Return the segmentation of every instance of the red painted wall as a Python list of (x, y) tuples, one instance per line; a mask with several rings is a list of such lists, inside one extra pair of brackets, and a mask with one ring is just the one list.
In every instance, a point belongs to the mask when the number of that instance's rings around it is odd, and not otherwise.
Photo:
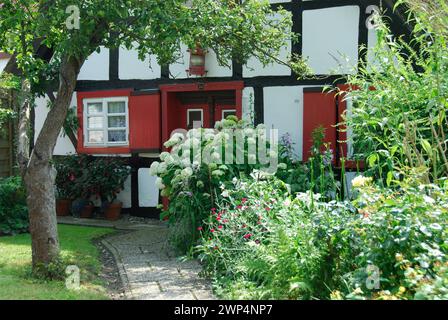
[(150, 95), (145, 95), (131, 96), (129, 102), (130, 146), (131, 150), (160, 149), (161, 145), (161, 128), (160, 124), (161, 120), (160, 99), (160, 94), (152, 94)]
[(306, 161), (310, 156), (310, 150), (312, 146), (312, 133), (314, 129), (322, 125), (326, 130), (325, 142), (330, 143), (330, 148), (334, 150), (336, 147), (336, 129), (334, 126), (336, 123), (336, 103), (334, 93), (310, 92), (304, 92), (303, 131), (303, 160)]

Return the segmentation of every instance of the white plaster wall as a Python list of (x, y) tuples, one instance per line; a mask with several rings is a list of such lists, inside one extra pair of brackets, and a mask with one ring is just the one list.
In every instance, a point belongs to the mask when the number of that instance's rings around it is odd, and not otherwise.
[(0, 59), (0, 73), (1, 73), (7, 64), (9, 59)]
[[(205, 58), (205, 69), (207, 72), (206, 77), (232, 77), (232, 67), (220, 66), (216, 58), (216, 54), (209, 48)], [(177, 61), (177, 62), (169, 66), (170, 72), (170, 77), (178, 79), (190, 78), (194, 78), (198, 76), (189, 76), (186, 70), (190, 69), (189, 68), (189, 62), (190, 54), (186, 45), (181, 45), (181, 57)], [(231, 61), (229, 64), (231, 65)]]
[[(49, 100), (46, 95), (45, 97), (40, 97), (36, 99), (35, 104), (36, 104), (35, 111), (35, 142), (37, 139), (38, 135), (42, 129), (43, 125), (48, 113), (49, 109), (47, 106)], [(58, 138), (54, 151), (54, 155), (62, 155), (75, 154), (76, 150), (68, 137), (64, 135), (61, 129), (61, 133)], [(72, 99), (70, 106), (76, 108), (76, 93), (74, 93)]]
[(246, 87), (243, 89), (242, 100), (242, 119), (248, 122), (249, 123), (253, 123), (254, 119), (254, 89), (251, 87)]
[(313, 10), (305, 10), (303, 14), (303, 25), (302, 44), (303, 56), (308, 57), (308, 61), (310, 66), (316, 74), (332, 74), (330, 73), (343, 74), (352, 73), (357, 64), (358, 58), (358, 46), (359, 20), (360, 10), (358, 6), (345, 6), (341, 7)]
[[(253, 57), (248, 60), (247, 64), (243, 66), (243, 77), (269, 76), (274, 76), (291, 75), (291, 69), (283, 64), (276, 63), (272, 63), (264, 67), (260, 61), (257, 58)], [(291, 41), (288, 41), (286, 46), (281, 49), (277, 58), (287, 63), (288, 57), (291, 53)], [(271, 19), (275, 19), (280, 16), (276, 13)]]
[(149, 172), (149, 168), (140, 168), (138, 172), (138, 179), (139, 183), (138, 187), (139, 197), (139, 207), (156, 207), (159, 203), (159, 191), (155, 184), (156, 178), (155, 176), (151, 176)]
[(268, 129), (273, 128), (278, 130), (279, 140), (283, 134), (289, 133), (294, 143), (294, 153), (300, 161), (302, 157), (303, 141), (303, 87), (299, 86), (292, 86), (288, 87), (264, 87), (264, 123)]
[(138, 57), (138, 53), (136, 49), (128, 50), (124, 48), (119, 48), (119, 78), (124, 80), (131, 79), (155, 79), (161, 77), (161, 67), (157, 62), (156, 57), (152, 55), (146, 57), (144, 61), (140, 60)]
[(129, 175), (124, 184), (124, 188), (117, 196), (117, 200), (122, 202), (123, 204), (123, 208), (130, 208), (132, 207), (131, 198), (132, 200), (131, 193), (131, 176)]
[(101, 46), (99, 53), (93, 53), (85, 62), (78, 76), (78, 80), (109, 80), (109, 50)]

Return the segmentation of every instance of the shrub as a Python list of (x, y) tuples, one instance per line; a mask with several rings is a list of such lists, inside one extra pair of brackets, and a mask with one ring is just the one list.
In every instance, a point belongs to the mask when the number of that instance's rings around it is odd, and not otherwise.
[[(446, 115), (448, 108), (448, 48), (446, 44), (446, 34), (435, 30), (435, 25), (439, 31), (442, 24), (446, 31), (448, 24), (447, 16), (448, 8), (445, 0), (436, 0), (430, 7), (440, 11), (432, 17), (432, 11), (419, 8), (414, 5), (410, 16), (415, 18), (410, 23), (415, 27), (411, 36), (411, 41), (401, 38), (391, 37), (389, 27), (379, 22), (377, 30), (378, 42), (376, 48), (372, 53), (372, 60), (376, 62), (365, 65), (355, 74), (349, 77), (348, 81), (355, 89), (347, 93), (354, 100), (352, 111), (346, 121), (353, 131), (354, 149), (357, 157), (366, 159), (372, 173), (386, 185), (390, 185), (393, 179), (406, 175), (409, 168), (423, 168), (425, 173), (422, 177), (423, 183), (436, 182), (448, 177), (448, 139), (448, 121)], [(412, 2), (400, 0), (399, 3)]]
[[(221, 187), (230, 186), (233, 178), (250, 175), (254, 169), (261, 170), (264, 166), (260, 161), (260, 153), (249, 153), (251, 146), (256, 147), (256, 151), (267, 144), (265, 136), (266, 132), (263, 124), (255, 128), (239, 121), (235, 116), (231, 116), (221, 122), (217, 122), (216, 129), (192, 129), (185, 134), (175, 133), (164, 145), (171, 149), (170, 153), (164, 152), (160, 155), (161, 163), (154, 162), (151, 167), (151, 173), (158, 176), (157, 184), (162, 191), (162, 196), (167, 196), (170, 201), (168, 209), (162, 213), (162, 219), (168, 220), (171, 226), (170, 230), (172, 243), (181, 251), (186, 252), (195, 244), (199, 233), (197, 229), (208, 216), (211, 208), (222, 198)], [(269, 160), (273, 159), (276, 165), (277, 153), (273, 147), (267, 156)], [(234, 159), (240, 159), (240, 161), (227, 161), (229, 155), (233, 155)], [(242, 137), (242, 144), (237, 144), (238, 137)], [(260, 175), (265, 174), (259, 170)]]
[(0, 180), (0, 234), (14, 234), (28, 231), (29, 222), (28, 219), (28, 212), (26, 204), (26, 194), (20, 177), (11, 177)]
[(409, 181), (398, 191), (386, 190), (374, 186), (368, 178), (357, 178), (358, 197), (353, 203), (332, 201), (328, 203), (319, 201), (320, 194), (300, 193), (295, 197), (290, 196), (283, 183), (274, 178), (267, 181), (236, 181), (238, 187), (228, 191), (230, 196), (223, 200), (221, 206), (211, 213), (208, 223), (209, 228), (204, 228), (201, 243), (196, 249), (204, 264), (204, 272), (213, 277), (217, 293), (227, 298), (272, 299), (396, 299), (447, 298), (447, 270), (448, 264), (446, 239), (448, 228), (448, 191), (433, 185), (420, 186)]

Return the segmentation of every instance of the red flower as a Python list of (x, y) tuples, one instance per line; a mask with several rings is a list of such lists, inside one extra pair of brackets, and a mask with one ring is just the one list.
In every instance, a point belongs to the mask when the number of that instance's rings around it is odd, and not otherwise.
[(224, 226), (220, 225), (219, 224), (218, 229), (222, 229), (223, 227)]
[(224, 219), (223, 222), (223, 223), (227, 223), (229, 220), (228, 219)]
[(242, 205), (238, 205), (236, 208), (239, 210), (242, 209)]
[(216, 212), (216, 208), (212, 208), (211, 210), (214, 214)]
[(215, 230), (213, 227), (211, 230), (210, 228), (210, 232), (213, 232), (211, 233), (215, 232)]
[(166, 216), (163, 218), (163, 221), (167, 221), (169, 218), (170, 217)]
[(243, 237), (243, 238), (248, 239), (253, 235), (249, 233), (247, 235), (246, 233)]
[(270, 211), (272, 209), (268, 207), (265, 208), (266, 211)]
[(198, 228), (197, 226), (197, 230), (200, 231), (203, 229), (200, 225)]
[(75, 179), (75, 178), (74, 174), (70, 174), (69, 179), (70, 181), (74, 181)]
[(242, 198), (241, 202), (242, 200), (242, 204), (246, 203), (247, 202), (247, 198)]

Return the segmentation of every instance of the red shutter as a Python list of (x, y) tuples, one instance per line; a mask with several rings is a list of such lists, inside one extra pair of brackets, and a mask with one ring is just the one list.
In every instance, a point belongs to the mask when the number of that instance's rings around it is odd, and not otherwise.
[(330, 92), (322, 92), (321, 88), (313, 90), (304, 89), (303, 130), (303, 161), (307, 161), (310, 156), (310, 152), (312, 145), (312, 134), (313, 130), (322, 125), (326, 130), (325, 133), (325, 142), (330, 143), (330, 147), (334, 152), (337, 145), (336, 141), (337, 137), (335, 125), (337, 122), (335, 93)]
[(161, 117), (160, 94), (156, 93), (157, 94), (137, 95), (130, 95), (129, 108), (130, 144), (131, 151), (137, 151), (141, 152), (150, 151), (155, 151), (161, 149)]

